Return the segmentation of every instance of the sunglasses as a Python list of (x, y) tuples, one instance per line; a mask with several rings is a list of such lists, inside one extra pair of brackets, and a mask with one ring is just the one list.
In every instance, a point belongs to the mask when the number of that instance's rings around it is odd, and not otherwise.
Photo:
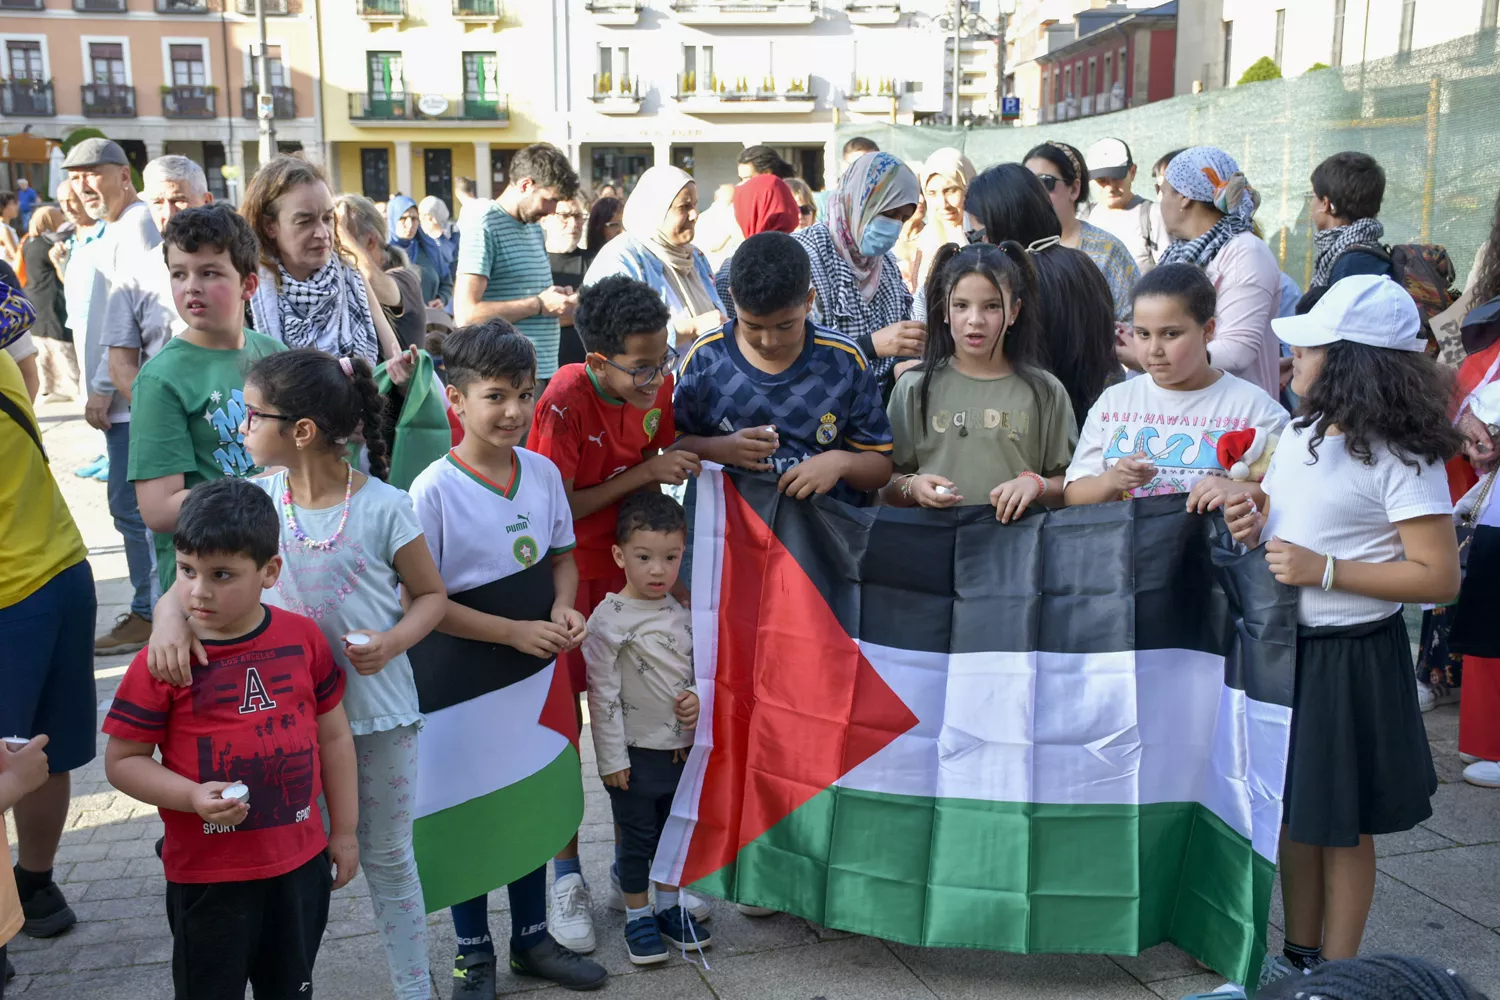
[(799, 206), (799, 215), (806, 217), (814, 214), (816, 210), (814, 206), (808, 205)]
[(1053, 192), (1061, 179), (1051, 174), (1038, 174), (1035, 175), (1049, 193)]

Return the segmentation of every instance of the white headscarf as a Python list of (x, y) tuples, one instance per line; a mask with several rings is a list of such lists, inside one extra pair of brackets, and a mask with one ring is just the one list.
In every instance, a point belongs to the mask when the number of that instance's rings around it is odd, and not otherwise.
[[(937, 150), (926, 160), (920, 173), (923, 191), (933, 176), (939, 176), (956, 184), (965, 191), (976, 175), (975, 168), (967, 156), (955, 148), (948, 147)], [(928, 202), (927, 229), (923, 234), (923, 242), (938, 247), (950, 242), (963, 246), (967, 245), (962, 219), (956, 227), (945, 218), (945, 206)]]
[(696, 315), (716, 310), (717, 306), (698, 274), (692, 245), (671, 242), (671, 233), (663, 231), (671, 206), (683, 189), (695, 179), (676, 166), (658, 165), (645, 170), (625, 204), (623, 212), (623, 228), (665, 265), (664, 270), (668, 282), (679, 299)]

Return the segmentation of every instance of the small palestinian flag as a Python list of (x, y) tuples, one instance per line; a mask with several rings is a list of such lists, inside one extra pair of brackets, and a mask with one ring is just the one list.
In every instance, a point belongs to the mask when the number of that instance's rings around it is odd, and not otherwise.
[(788, 501), (765, 479), (714, 470), (700, 477), (691, 558), (696, 673), (703, 706), (696, 743), (658, 851), (654, 878), (802, 916), (826, 926), (917, 945), (1014, 951), (1132, 954), (1170, 940), (1235, 981), (1253, 983), (1262, 957), (1281, 817), (1295, 651), (1295, 592), (1274, 582), (1259, 553), (1237, 554), (1218, 541), (1222, 520), (1185, 513), (1181, 497), (1151, 498), (1039, 513), (1004, 527), (985, 506), (948, 511), (857, 509), (827, 500)]
[[(409, 651), (425, 723), (419, 736), (414, 845), (427, 910), (432, 912), (498, 888), (540, 867), (573, 837), (582, 818), (583, 804), (576, 712), (568, 678), (555, 661), (529, 656), (511, 647), (472, 641), (435, 631)], [(547, 620), (554, 600), (551, 559), (540, 559), (524, 570), (473, 590), (449, 595), (450, 600), (484, 612), (519, 620)]]

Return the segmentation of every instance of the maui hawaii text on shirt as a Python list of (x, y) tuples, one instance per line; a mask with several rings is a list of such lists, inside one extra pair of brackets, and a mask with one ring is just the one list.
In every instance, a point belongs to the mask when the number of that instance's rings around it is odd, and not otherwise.
[(317, 800), (322, 788), (317, 718), (339, 705), (346, 682), (315, 622), (281, 609), (266, 608), (261, 626), (235, 640), (202, 643), (210, 656), (208, 666), (194, 665), (190, 687), (174, 687), (150, 676), (144, 650), (136, 655), (118, 689), (102, 728), (109, 736), (159, 746), (164, 767), (195, 782), (244, 782), (249, 788), (249, 815), (238, 827), (225, 827), (207, 823), (195, 813), (160, 809), (165, 828), (163, 859), (167, 880), (181, 884), (268, 879), (297, 869), (328, 846)]

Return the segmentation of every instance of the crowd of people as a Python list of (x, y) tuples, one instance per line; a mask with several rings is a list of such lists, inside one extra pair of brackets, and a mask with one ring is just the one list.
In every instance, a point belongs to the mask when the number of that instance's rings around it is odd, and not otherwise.
[[(336, 190), (318, 165), (290, 154), (260, 165), (237, 210), (213, 202), (201, 167), (174, 154), (147, 163), (140, 193), (119, 145), (90, 138), (69, 151), (56, 206), (31, 204), (26, 233), (0, 274), (0, 610), (0, 731), (0, 809), (14, 809), (20, 843), (13, 875), (0, 875), (0, 937), (62, 934), (77, 919), (51, 875), (76, 770), (95, 756), (94, 655), (136, 652), (105, 717), (107, 778), (119, 790), (160, 808), (176, 996), (296, 995), (310, 984), (331, 893), (363, 867), (396, 996), (431, 997), (427, 924), (412, 836), (422, 686), (440, 668), (420, 646), (435, 631), (557, 662), (587, 713), (618, 833), (608, 904), (623, 911), (629, 961), (647, 966), (712, 945), (710, 901), (649, 874), (699, 715), (683, 560), (695, 479), (705, 461), (773, 475), (787, 497), (935, 508), (990, 506), (1003, 526), (1034, 510), (1177, 494), (1192, 512), (1215, 513), (1299, 596), (1298, 666), (1280, 853), (1287, 942), (1261, 969), (1261, 987), (1314, 983), (1326, 997), (1462, 996), (1462, 981), (1418, 963), (1356, 961), (1376, 882), (1373, 836), (1407, 830), (1429, 817), (1436, 778), (1420, 712), (1463, 691), (1459, 740), (1471, 784), (1500, 789), (1500, 651), (1473, 599), (1500, 568), (1474, 536), (1500, 521), (1489, 494), (1500, 456), (1500, 212), (1461, 297), (1438, 316), (1411, 248), (1382, 245), (1383, 168), (1361, 152), (1330, 156), (1310, 177), (1317, 260), (1305, 294), (1283, 273), (1253, 222), (1259, 196), (1229, 153), (1206, 145), (1169, 152), (1152, 169), (1158, 201), (1135, 192), (1137, 165), (1126, 142), (1039, 143), (1021, 161), (978, 168), (957, 148), (912, 165), (858, 137), (821, 205), (774, 149), (745, 149), (738, 185), (704, 198), (691, 174), (663, 164), (589, 202), (566, 155), (546, 143), (518, 150), (493, 201), (459, 178), (457, 213), (437, 197), (376, 202)], [(86, 398), (85, 419), (106, 438), (101, 460), (77, 471), (104, 481), (131, 578), (130, 610), (94, 640), (96, 597), (86, 549), (49, 466), (32, 405), (38, 394)], [(577, 990), (602, 986), (591, 895), (574, 838), (546, 865), (510, 883), (509, 969)], [(494, 996), (498, 959), (485, 895), (454, 906), (453, 997)], [(299, 790), (243, 782), (228, 748), (277, 717), (279, 747), (308, 767)], [(477, 596), (520, 574), (546, 594), (546, 618), (506, 618)], [(1428, 606), (1416, 665), (1401, 612), (1407, 603)], [(1449, 327), (1463, 330), (1457, 377), (1433, 345)], [(1366, 982), (1416, 983), (1409, 993), (1356, 991)], [(526, 528), (518, 543), (494, 536), (502, 523)]]

